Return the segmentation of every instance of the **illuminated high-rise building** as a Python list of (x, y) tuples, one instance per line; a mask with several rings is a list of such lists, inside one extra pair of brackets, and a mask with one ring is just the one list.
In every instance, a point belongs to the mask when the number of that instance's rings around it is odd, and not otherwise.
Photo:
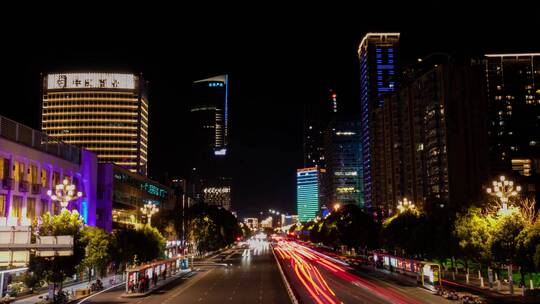
[(193, 195), (207, 203), (231, 210), (231, 183), (230, 152), (228, 148), (228, 138), (229, 134), (228, 121), (228, 75), (221, 75), (195, 81), (192, 85), (192, 95), (189, 107), (190, 113), (189, 117), (190, 123), (189, 138), (190, 154), (188, 158), (191, 168), (191, 174), (190, 179), (194, 186)]
[(334, 121), (329, 126), (325, 133), (325, 147), (327, 176), (326, 181), (326, 189), (328, 201), (331, 205), (338, 203), (342, 205), (347, 204), (354, 204), (362, 208), (364, 207), (362, 157), (362, 152), (360, 140), (360, 123), (353, 121)]
[(361, 128), (362, 152), (364, 180), (365, 204), (366, 208), (376, 208), (376, 202), (373, 202), (373, 177), (372, 162), (373, 146), (377, 131), (374, 127), (373, 116), (376, 109), (381, 107), (384, 103), (383, 97), (386, 93), (393, 92), (397, 84), (398, 68), (398, 50), (400, 33), (368, 33), (362, 40), (359, 47), (358, 52), (360, 62), (361, 106)]
[[(195, 134), (196, 150), (202, 148), (212, 152), (215, 156), (223, 156), (227, 154), (228, 138), (228, 75), (221, 75), (196, 81), (193, 84), (193, 95), (190, 110), (195, 129)], [(197, 151), (197, 153), (207, 153), (207, 151)]]
[(330, 122), (336, 117), (338, 110), (337, 94), (335, 90), (329, 90), (328, 98), (323, 99), (322, 101), (307, 105), (305, 105), (304, 112), (303, 147), (304, 163), (304, 167), (309, 167), (316, 166), (320, 168), (325, 168), (326, 164), (324, 146), (324, 133)]
[(42, 125), (42, 130), (50, 136), (70, 144), (78, 145), (96, 153), (100, 163), (114, 163), (129, 170), (143, 175), (147, 175), (148, 145), (148, 101), (145, 82), (140, 75), (117, 73), (89, 73), (51, 73), (43, 76)]
[(318, 211), (321, 205), (322, 195), (322, 176), (326, 171), (317, 167), (312, 167), (308, 168), (297, 169), (297, 210), (300, 223), (312, 220), (316, 217)]
[(376, 109), (373, 121), (377, 131), (374, 141), (372, 159), (373, 176), (372, 199), (376, 202), (381, 219), (391, 215), (397, 210), (398, 202), (406, 198), (427, 212), (438, 210), (446, 210), (450, 213), (460, 210), (481, 199), (482, 186), (487, 180), (487, 131), (486, 100), (483, 87), (483, 70), (482, 65), (455, 63), (450, 56), (441, 54), (427, 56), (417, 64), (405, 69), (404, 77), (395, 93), (386, 95), (383, 107)]
[(518, 53), (516, 54), (491, 54), (485, 55), (485, 61), (488, 102), (489, 126), (490, 176), (495, 177), (501, 174), (514, 174), (514, 180), (520, 184), (526, 193), (531, 194), (535, 193), (536, 199), (540, 199), (540, 77), (540, 53)]

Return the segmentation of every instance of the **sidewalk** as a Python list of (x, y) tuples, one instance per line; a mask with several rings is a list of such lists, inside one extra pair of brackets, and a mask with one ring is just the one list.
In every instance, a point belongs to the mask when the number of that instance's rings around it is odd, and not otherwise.
[[(13, 302), (15, 304), (32, 304), (41, 301), (44, 297), (48, 295), (48, 291), (40, 294), (24, 298)], [(105, 289), (111, 286), (110, 279), (113, 279), (113, 286), (124, 281), (121, 274), (116, 275), (112, 275), (101, 279), (104, 289)], [(73, 297), (74, 300), (75, 290), (82, 288), (89, 288), (89, 284), (88, 280), (83, 282), (78, 283), (63, 288), (64, 291), (68, 291)], [(93, 279), (90, 283), (95, 282)]]
[[(483, 278), (484, 288), (481, 287), (481, 281), (478, 277), (477, 273), (469, 273), (469, 284), (466, 283), (466, 274), (462, 273), (455, 274), (455, 280), (451, 272), (444, 271), (442, 275), (443, 280), (463, 285), (477, 289), (484, 290), (484, 291), (497, 293), (505, 295), (510, 295), (510, 287), (508, 283), (501, 280), (505, 278), (499, 278), (500, 284), (500, 290), (497, 283), (493, 277), (492, 289), (490, 288), (489, 283), (487, 278)], [(519, 282), (514, 282), (514, 295), (523, 295), (523, 288), (518, 287)]]
[(178, 279), (186, 277), (192, 273), (192, 269), (184, 269), (186, 270), (181, 270), (177, 273), (169, 277), (164, 280), (159, 280), (155, 286), (149, 288), (146, 292), (142, 293), (135, 292), (133, 293), (125, 293), (120, 297), (127, 298), (132, 298), (143, 297), (148, 295), (155, 291), (160, 289), (174, 281)]

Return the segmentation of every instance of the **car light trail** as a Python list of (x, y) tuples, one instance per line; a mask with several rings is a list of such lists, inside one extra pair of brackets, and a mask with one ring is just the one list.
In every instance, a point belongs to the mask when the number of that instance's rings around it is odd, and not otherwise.
[(284, 261), (289, 261), (294, 273), (311, 298), (318, 304), (337, 304), (342, 303), (341, 301), (324, 278), (317, 267), (323, 267), (323, 268), (344, 281), (364, 289), (381, 299), (391, 303), (402, 304), (416, 304), (418, 302), (391, 288), (382, 287), (349, 272), (352, 268), (349, 267), (347, 263), (335, 259), (298, 243), (289, 241), (279, 241), (275, 249), (279, 258)]

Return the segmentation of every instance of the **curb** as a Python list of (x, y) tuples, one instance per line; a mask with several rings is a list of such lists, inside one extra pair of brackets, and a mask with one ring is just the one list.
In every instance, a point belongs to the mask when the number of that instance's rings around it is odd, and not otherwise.
[(145, 297), (157, 291), (158, 291), (171, 283), (176, 281), (179, 279), (183, 278), (187, 275), (192, 273), (193, 271), (194, 270), (189, 270), (191, 271), (185, 273), (182, 275), (170, 280), (170, 281), (164, 283), (164, 284), (157, 287), (152, 290), (145, 293), (144, 294), (136, 295), (123, 294), (119, 297), (124, 298), (140, 298)]
[(70, 301), (67, 303), (74, 304), (80, 304), (93, 297), (97, 295), (107, 291), (115, 288), (124, 284), (125, 284), (125, 281), (112, 286), (97, 292), (75, 300)]

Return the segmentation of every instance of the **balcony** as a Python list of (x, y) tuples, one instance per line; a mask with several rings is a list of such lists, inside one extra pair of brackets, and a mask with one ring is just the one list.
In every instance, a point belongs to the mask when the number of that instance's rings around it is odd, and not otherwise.
[(2, 189), (7, 190), (13, 190), (13, 186), (14, 182), (13, 178), (4, 178), (2, 182)]
[(29, 182), (25, 181), (20, 181), (19, 184), (19, 192), (28, 192), (30, 187), (30, 186)]
[(31, 193), (35, 195), (41, 193), (41, 184), (32, 184), (31, 187)]

